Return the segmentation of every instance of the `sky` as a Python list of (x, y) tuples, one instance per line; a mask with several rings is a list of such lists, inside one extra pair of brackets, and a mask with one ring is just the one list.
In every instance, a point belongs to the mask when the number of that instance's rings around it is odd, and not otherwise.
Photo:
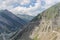
[(0, 0), (0, 10), (4, 9), (2, 10), (6, 9), (17, 15), (18, 14), (24, 14), (32, 16), (36, 16), (39, 12), (40, 13), (46, 9), (59, 2), (60, 2), (60, 0)]

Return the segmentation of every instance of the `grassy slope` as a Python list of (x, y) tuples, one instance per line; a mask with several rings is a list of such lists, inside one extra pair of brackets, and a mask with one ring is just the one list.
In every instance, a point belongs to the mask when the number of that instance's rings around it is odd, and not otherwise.
[(60, 10), (60, 3), (57, 4), (49, 8), (41, 13), (32, 20), (32, 21), (36, 21), (37, 20), (42, 18), (40, 17), (45, 17), (47, 19), (52, 19), (54, 17), (58, 16), (58, 14)]
[[(60, 38), (60, 33), (59, 33), (59, 30), (60, 30), (60, 24), (59, 24), (60, 22), (58, 21), (56, 23), (58, 23), (56, 26), (56, 27), (54, 26), (55, 23), (53, 23), (53, 20), (60, 20), (60, 18), (57, 17), (60, 17), (60, 12), (59, 11), (60, 11), (60, 3), (57, 4), (47, 9), (48, 9), (36, 16), (27, 27), (28, 27), (27, 30), (25, 33), (23, 33), (23, 35), (22, 35), (21, 39), (18, 40), (60, 40), (59, 38)], [(53, 27), (53, 31), (51, 27)], [(55, 32), (55, 29), (57, 32)], [(57, 27), (58, 25), (59, 27)], [(52, 25), (54, 25), (52, 26)], [(57, 19), (56, 19), (57, 18)], [(55, 22), (55, 21), (54, 21)], [(59, 24), (59, 25), (58, 24)]]
[[(60, 14), (60, 3), (59, 3), (47, 9), (48, 9), (41, 13), (42, 13), (35, 17), (32, 21), (36, 21), (42, 18), (43, 20), (45, 20), (45, 25), (47, 21), (48, 21), (47, 25), (49, 25), (48, 23), (49, 23), (49, 20), (51, 20), (57, 17), (60, 16), (59, 14)], [(42, 36), (40, 37), (39, 39), (38, 36), (36, 36), (33, 38), (33, 40), (44, 40), (45, 39), (45, 40), (56, 40), (57, 36), (56, 36), (58, 34), (52, 32), (46, 35), (45, 38), (43, 34), (41, 34)], [(59, 29), (60, 27), (56, 29), (58, 29), (57, 31), (59, 31), (60, 29)], [(46, 36), (49, 36), (49, 37), (47, 37), (47, 39), (45, 39), (46, 38)], [(35, 35), (40, 35), (40, 34), (35, 34)], [(52, 34), (56, 34), (52, 36)], [(48, 39), (48, 38), (51, 38), (51, 39)], [(42, 24), (43, 26), (44, 24)], [(45, 26), (43, 28), (44, 29)], [(42, 27), (41, 25), (40, 26)], [(41, 28), (40, 28), (41, 31)], [(41, 38), (41, 37), (43, 37)], [(53, 37), (55, 37), (53, 38)], [(39, 29), (38, 29), (39, 30)], [(46, 29), (45, 30), (46, 30)], [(50, 30), (50, 29), (49, 29)], [(45, 33), (44, 33), (45, 34)], [(52, 34), (51, 33), (52, 33)], [(50, 34), (50, 35), (49, 35)], [(50, 36), (51, 36), (51, 37)]]

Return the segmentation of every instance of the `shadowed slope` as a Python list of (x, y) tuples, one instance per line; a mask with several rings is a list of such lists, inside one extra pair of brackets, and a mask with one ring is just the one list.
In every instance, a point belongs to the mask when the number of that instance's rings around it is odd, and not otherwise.
[(0, 13), (0, 26), (1, 30), (0, 28), (0, 33), (3, 32), (12, 32), (18, 30), (20, 28), (21, 30), (26, 23), (25, 21), (16, 16), (12, 13), (7, 10), (1, 10)]

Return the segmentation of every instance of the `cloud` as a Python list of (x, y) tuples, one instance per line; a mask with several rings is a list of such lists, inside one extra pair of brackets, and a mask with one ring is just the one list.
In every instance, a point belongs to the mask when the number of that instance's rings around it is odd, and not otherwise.
[[(41, 6), (41, 4), (40, 0), (37, 0), (34, 7), (33, 8), (30, 4), (29, 8), (19, 6), (15, 8), (14, 8), (10, 11), (17, 13), (15, 14), (21, 13), (22, 15), (22, 13), (25, 14), (32, 15), (33, 14), (37, 15), (35, 13)], [(35, 11), (35, 10), (36, 10), (36, 11)]]
[[(25, 14), (25, 13), (30, 15), (34, 14), (31, 12), (35, 12), (33, 11), (37, 9), (40, 7), (40, 0), (36, 0), (36, 2), (34, 8), (31, 4), (30, 6), (31, 0), (5, 0), (0, 2), (3, 2), (1, 3), (0, 4), (0, 9), (7, 9), (11, 11), (16, 14), (22, 13), (20, 14)], [(15, 7), (13, 7), (17, 4), (15, 3), (21, 4), (19, 6)], [(27, 6), (28, 3), (29, 5), (28, 9), (27, 7), (23, 7), (25, 4)], [(15, 4), (15, 5), (14, 6), (14, 4)], [(22, 5), (23, 5), (23, 6), (22, 7)]]
[(41, 6), (37, 4), (33, 7), (32, 6), (28, 7), (30, 8), (22, 7), (19, 6), (11, 10), (11, 11), (17, 13), (15, 14), (19, 13), (23, 14), (21, 13), (26, 14), (30, 15), (35, 14), (34, 12), (37, 12), (34, 10), (39, 10), (37, 9)]
[(30, 0), (21, 0), (21, 4), (20, 2), (21, 5), (28, 4), (30, 3)]
[[(33, 16), (37, 15), (37, 14), (46, 9), (54, 4), (58, 2), (60, 2), (60, 0), (0, 0), (0, 9), (7, 9), (14, 13), (15, 14), (25, 14)], [(33, 2), (32, 3), (32, 1), (33, 1)], [(35, 6), (32, 6), (33, 5)]]

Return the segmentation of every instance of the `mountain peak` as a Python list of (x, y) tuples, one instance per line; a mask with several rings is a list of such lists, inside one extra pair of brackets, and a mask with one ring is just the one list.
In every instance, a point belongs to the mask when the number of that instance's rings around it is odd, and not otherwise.
[[(19, 28), (23, 28), (23, 25), (27, 24), (26, 23), (26, 22), (12, 13), (10, 11), (6, 10), (1, 10), (0, 13), (0, 26), (2, 29), (6, 31), (11, 30), (9, 31), (13, 31), (16, 30), (15, 31)], [(6, 30), (7, 28), (8, 30)], [(15, 28), (16, 29), (14, 29), (14, 28)]]

